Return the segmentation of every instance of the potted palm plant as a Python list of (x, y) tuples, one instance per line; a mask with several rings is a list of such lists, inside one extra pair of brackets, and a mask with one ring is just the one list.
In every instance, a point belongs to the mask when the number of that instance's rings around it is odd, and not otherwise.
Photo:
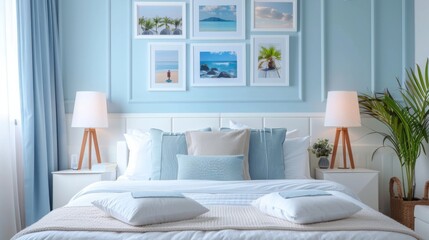
[[(429, 83), (428, 64), (428, 60), (425, 67), (424, 76), (419, 65), (417, 65), (417, 72), (410, 68), (407, 72), (407, 79), (403, 87), (398, 79), (400, 98), (402, 99), (396, 100), (388, 90), (381, 93), (376, 93), (372, 95), (366, 94), (359, 95), (359, 102), (362, 112), (373, 117), (385, 125), (388, 129), (387, 133), (379, 132), (375, 132), (383, 137), (383, 146), (377, 148), (373, 155), (382, 147), (387, 147), (392, 149), (397, 156), (401, 165), (402, 175), (402, 185), (397, 177), (392, 178), (390, 183), (391, 201), (391, 216), (395, 219), (407, 226), (413, 228), (413, 213), (415, 204), (425, 204), (429, 205), (429, 201), (418, 201), (414, 199), (415, 185), (415, 168), (417, 159), (424, 149), (423, 143), (428, 142), (429, 126), (428, 116), (429, 114)], [(393, 188), (396, 182), (398, 190), (398, 196), (394, 196)], [(404, 191), (405, 197), (401, 196)]]

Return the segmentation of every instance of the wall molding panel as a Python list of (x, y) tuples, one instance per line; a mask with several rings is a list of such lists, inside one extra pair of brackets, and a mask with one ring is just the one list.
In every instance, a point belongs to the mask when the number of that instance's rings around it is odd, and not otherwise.
[[(60, 0), (60, 22), (64, 64), (64, 93), (67, 112), (72, 112), (75, 92), (79, 90), (105, 91), (109, 101), (109, 112), (259, 112), (263, 111), (276, 112), (323, 111), (327, 94), (331, 90), (353, 89), (359, 92), (374, 92), (392, 85), (390, 81), (395, 81), (394, 75), (405, 74), (405, 66), (410, 65), (409, 49), (414, 39), (407, 34), (411, 11), (407, 10), (412, 5), (408, 0), (380, 1), (372, 0), (354, 1), (332, 0), (308, 1), (298, 0), (298, 32), (250, 32), (250, 26), (246, 26), (246, 40), (198, 40), (190, 39), (190, 21), (187, 21), (187, 40), (163, 40), (133, 39), (133, 5), (136, 0), (96, 0), (92, 1), (78, 0), (72, 1)], [(257, 87), (249, 85), (250, 65), (247, 66), (245, 87), (189, 87), (191, 43), (219, 42), (224, 43), (246, 43), (247, 58), (250, 56), (250, 37), (261, 35), (290, 35), (290, 87)], [(185, 42), (187, 49), (187, 92), (147, 92), (148, 51), (147, 44), (154, 41), (165, 42)], [(354, 29), (356, 16), (366, 19), (363, 24), (367, 26)], [(390, 23), (391, 19), (402, 23), (401, 34), (394, 30), (399, 24)], [(246, 1), (246, 21), (250, 22), (250, 4)], [(191, 0), (185, 0), (187, 9), (187, 19), (190, 15)], [(387, 38), (399, 39), (391, 43), (379, 43)], [(393, 51), (388, 59), (384, 60), (386, 51)], [(350, 59), (344, 60), (343, 52), (350, 55)], [(344, 66), (352, 69), (348, 77), (342, 77), (349, 72)], [(84, 64), (85, 60), (93, 59), (92, 63)], [(358, 50), (350, 48), (355, 46), (364, 48)], [(387, 34), (379, 32), (388, 28)], [(397, 13), (398, 8), (402, 10), (402, 15)], [(386, 11), (389, 19), (383, 18)], [(317, 32), (317, 38), (311, 32)], [(346, 41), (340, 44), (344, 36)], [(400, 70), (396, 66), (404, 66)], [(252, 62), (247, 59), (247, 65)], [(367, 42), (361, 43), (362, 38)]]

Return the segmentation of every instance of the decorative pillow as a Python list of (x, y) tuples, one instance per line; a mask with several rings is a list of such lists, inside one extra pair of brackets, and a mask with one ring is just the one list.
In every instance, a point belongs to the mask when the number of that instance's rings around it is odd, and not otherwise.
[(297, 224), (306, 224), (329, 221), (341, 219), (349, 217), (357, 212), (361, 210), (361, 208), (355, 204), (344, 199), (332, 195), (324, 191), (312, 190), (297, 190), (299, 191), (285, 192), (276, 192), (265, 195), (253, 201), (252, 205), (256, 207), (261, 211), (271, 216), (284, 219)]
[(152, 167), (151, 162), (151, 141), (150, 134), (146, 132), (136, 131), (131, 134), (124, 134), (129, 151), (129, 155), (128, 164), (124, 175), (130, 179), (141, 180), (149, 180), (151, 177), (151, 171)]
[(180, 180), (184, 179), (199, 180), (220, 180), (224, 181), (243, 180), (243, 161), (244, 157), (243, 155), (227, 156), (197, 156), (185, 155), (177, 154), (178, 164), (178, 179)]
[[(285, 179), (284, 171), (285, 167), (283, 148), (283, 143), (285, 139), (286, 129), (282, 128), (273, 129), (268, 128), (261, 130), (254, 129), (250, 130), (249, 157), (249, 171), (251, 180), (272, 179)], [(231, 129), (224, 128), (220, 131), (228, 131)]]
[(250, 180), (249, 171), (248, 159), (249, 147), (249, 142), (250, 132), (247, 128), (243, 130), (239, 130), (226, 132), (186, 132), (186, 138), (188, 150), (189, 155), (244, 155), (243, 166), (243, 175), (245, 180)]
[(277, 129), (251, 130), (249, 152), (249, 170), (251, 179), (255, 180), (264, 179), (285, 179), (284, 171), (285, 167), (283, 147), (283, 143), (285, 139), (286, 129)]
[(139, 193), (139, 198), (134, 198), (130, 192), (120, 193), (114, 196), (92, 202), (95, 206), (102, 210), (111, 216), (125, 223), (135, 226), (160, 223), (190, 219), (205, 213), (209, 210), (192, 199), (190, 199), (176, 193), (169, 195), (161, 192), (160, 194), (152, 193), (145, 194)]
[[(178, 168), (176, 154), (188, 154), (187, 147), (186, 139), (184, 133), (168, 133), (158, 129), (150, 129), (150, 133), (152, 141), (152, 167), (151, 180), (173, 180), (177, 179), (177, 170)], [(212, 131), (208, 128), (200, 131)]]
[(310, 144), (310, 140), (309, 135), (305, 137), (293, 138), (286, 138), (283, 145), (284, 151), (284, 163), (285, 167), (284, 170), (284, 174), (286, 179), (307, 179), (311, 178), (310, 171), (309, 162), (309, 158), (308, 149)]

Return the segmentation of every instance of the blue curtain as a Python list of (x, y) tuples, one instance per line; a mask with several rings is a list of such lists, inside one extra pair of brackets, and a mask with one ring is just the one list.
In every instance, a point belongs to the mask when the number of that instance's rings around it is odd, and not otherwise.
[(51, 210), (52, 196), (52, 172), (60, 169), (64, 169), (68, 167), (66, 143), (66, 126), (63, 95), (59, 33), (58, 24), (58, 0), (18, 0), (17, 4), (20, 80), (23, 145), (25, 214), (27, 226), (41, 218)]

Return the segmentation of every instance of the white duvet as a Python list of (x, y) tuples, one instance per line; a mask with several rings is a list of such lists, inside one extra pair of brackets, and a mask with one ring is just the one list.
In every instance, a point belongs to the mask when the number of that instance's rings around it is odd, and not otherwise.
[[(229, 182), (190, 180), (165, 180), (163, 181), (114, 181), (98, 182), (87, 187), (80, 192), (71, 200), (67, 206), (88, 206), (94, 200), (122, 192), (139, 191), (149, 191), (172, 190), (181, 192), (201, 203), (207, 205), (214, 204), (247, 205), (255, 199), (267, 193), (295, 189), (316, 189), (328, 191), (335, 195), (349, 200), (364, 208), (370, 209), (358, 200), (354, 194), (342, 185), (327, 181), (315, 180), (270, 180), (248, 181), (233, 181)], [(257, 239), (339, 239), (343, 240), (352, 239), (416, 239), (410, 236), (394, 232), (372, 231), (344, 231), (322, 232), (277, 231), (257, 230), (251, 231), (223, 230), (221, 231), (193, 231), (171, 232), (128, 233), (106, 232), (86, 232), (48, 231), (29, 234), (19, 238), (20, 240), (41, 239), (101, 239), (105, 240), (116, 239), (149, 239), (153, 240), (182, 239), (205, 239), (209, 240), (216, 239), (240, 239), (244, 240)]]

